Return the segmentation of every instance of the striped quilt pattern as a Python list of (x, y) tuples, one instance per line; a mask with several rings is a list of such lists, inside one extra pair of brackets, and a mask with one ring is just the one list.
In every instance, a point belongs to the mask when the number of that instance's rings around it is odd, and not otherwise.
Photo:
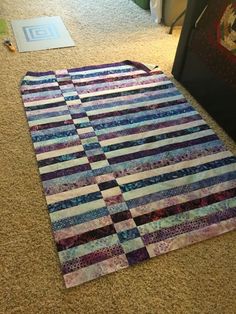
[(72, 287), (156, 256), (224, 233), (236, 229), (236, 158), (225, 147), (214, 132), (186, 100), (169, 79), (157, 68), (150, 71), (141, 64), (125, 61), (116, 63), (46, 72), (42, 73), (28, 72), (22, 81), (21, 92), (35, 151), (62, 271), (66, 287)]

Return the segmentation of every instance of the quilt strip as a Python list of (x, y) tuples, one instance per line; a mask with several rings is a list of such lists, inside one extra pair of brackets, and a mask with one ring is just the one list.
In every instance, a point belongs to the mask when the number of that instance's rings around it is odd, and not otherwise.
[(62, 272), (66, 287), (72, 287), (156, 256), (235, 229), (236, 225), (236, 158), (224, 146), (218, 137), (159, 68), (149, 71), (137, 63), (124, 61), (111, 64), (107, 64), (39, 73), (28, 72), (22, 81), (21, 91), (45, 195)]

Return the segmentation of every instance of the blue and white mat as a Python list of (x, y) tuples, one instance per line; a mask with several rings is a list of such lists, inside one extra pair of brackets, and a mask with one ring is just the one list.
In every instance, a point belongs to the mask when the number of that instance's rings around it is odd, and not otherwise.
[(55, 16), (51, 17), (42, 17), (30, 19), (18, 20), (14, 20), (11, 22), (16, 39), (19, 52), (35, 51), (49, 49), (67, 47), (75, 46), (74, 42), (71, 37), (62, 20), (59, 16)]

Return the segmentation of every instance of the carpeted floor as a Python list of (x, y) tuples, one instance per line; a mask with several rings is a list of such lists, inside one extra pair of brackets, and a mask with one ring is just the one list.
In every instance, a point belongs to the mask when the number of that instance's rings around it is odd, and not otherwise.
[[(51, 232), (49, 219), (38, 173), (35, 157), (19, 91), (19, 81), (27, 70), (36, 71), (53, 70), (129, 59), (159, 64), (166, 73), (170, 73), (180, 31), (176, 30), (172, 36), (168, 35), (166, 28), (152, 26), (148, 12), (143, 11), (130, 0), (85, 0), (40, 0), (22, 1), (2, 0), (0, 6), (0, 15), (8, 19), (27, 18), (46, 15), (58, 15), (62, 17), (78, 47), (46, 51), (11, 54), (4, 46), (0, 47), (1, 71), (0, 115), (1, 179), (0, 183), (1, 225), (0, 233), (1, 239), (0, 270), (1, 274), (0, 299), (0, 313), (97, 313), (159, 313), (211, 313), (230, 314), (236, 313), (235, 287), (236, 283), (236, 261), (235, 232), (224, 235), (165, 255), (72, 289), (65, 289)], [(231, 150), (236, 153), (235, 145), (194, 100), (181, 87), (182, 91)]]

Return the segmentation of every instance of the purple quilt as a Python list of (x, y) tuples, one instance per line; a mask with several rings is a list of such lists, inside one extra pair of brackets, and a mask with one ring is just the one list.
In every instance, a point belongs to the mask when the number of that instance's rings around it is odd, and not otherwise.
[(127, 61), (117, 63), (40, 73), (28, 72), (22, 82), (21, 91), (47, 203), (54, 236), (66, 287), (71, 287), (159, 255), (221, 234), (236, 229), (236, 158), (227, 150), (214, 132), (186, 100), (167, 77), (157, 68), (151, 72), (143, 64)]

